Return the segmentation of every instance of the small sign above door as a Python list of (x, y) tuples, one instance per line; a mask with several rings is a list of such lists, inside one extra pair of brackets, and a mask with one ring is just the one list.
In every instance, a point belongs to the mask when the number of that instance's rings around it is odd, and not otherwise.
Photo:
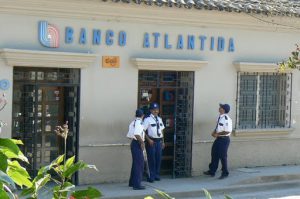
[(105, 68), (119, 68), (120, 66), (120, 57), (118, 56), (102, 56), (102, 67)]

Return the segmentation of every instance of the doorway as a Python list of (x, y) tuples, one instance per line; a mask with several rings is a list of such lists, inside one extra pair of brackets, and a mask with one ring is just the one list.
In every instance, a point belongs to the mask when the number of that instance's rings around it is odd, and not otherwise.
[[(56, 126), (62, 126), (67, 120), (69, 127), (69, 135), (67, 141), (67, 157), (70, 157), (78, 153), (79, 105), (79, 91), (80, 69), (64, 69), (42, 68), (33, 68), (15, 67), (13, 79), (13, 104), (12, 127), (12, 137), (23, 141), (24, 145), (20, 147), (25, 156), (28, 158), (30, 164), (24, 165), (32, 177), (36, 176), (37, 172), (41, 167), (49, 164), (60, 155), (64, 153), (63, 141), (61, 137), (57, 136), (54, 130)], [(78, 178), (75, 175), (75, 184)]]
[(164, 71), (139, 71), (138, 94), (138, 107), (143, 109), (145, 113), (149, 113), (149, 107), (150, 103), (155, 102), (159, 103), (160, 107), (160, 114), (166, 127), (164, 131), (165, 148), (163, 152), (161, 170), (161, 175), (170, 175), (173, 177), (186, 177), (191, 176), (192, 143), (193, 121), (193, 110), (194, 88), (194, 72)]

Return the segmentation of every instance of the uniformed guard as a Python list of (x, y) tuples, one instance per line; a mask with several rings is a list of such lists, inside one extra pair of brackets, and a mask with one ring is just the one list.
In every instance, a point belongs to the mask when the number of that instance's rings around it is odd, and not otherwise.
[(215, 130), (212, 132), (212, 136), (216, 138), (213, 144), (211, 152), (211, 162), (209, 165), (209, 170), (204, 172), (205, 175), (209, 175), (213, 177), (218, 168), (219, 160), (221, 160), (222, 168), (222, 173), (219, 179), (223, 179), (227, 177), (228, 177), (229, 174), (227, 166), (227, 153), (230, 142), (230, 138), (229, 137), (232, 131), (232, 121), (228, 114), (230, 110), (230, 106), (227, 104), (220, 104), (219, 107), (219, 111), (220, 115), (219, 115)]
[(130, 145), (131, 149), (132, 159), (132, 164), (131, 173), (129, 181), (129, 186), (134, 188), (132, 189), (136, 190), (140, 190), (145, 189), (145, 187), (141, 185), (142, 177), (143, 177), (144, 165), (144, 159), (143, 152), (145, 149), (145, 143), (144, 145), (145, 136), (143, 122), (144, 113), (141, 109), (137, 109), (136, 112), (135, 116), (136, 116), (135, 120), (131, 122), (129, 126), (129, 130), (127, 136), (129, 138), (132, 140)]
[(151, 103), (149, 108), (151, 113), (150, 116), (144, 119), (144, 126), (146, 131), (147, 129), (146, 138), (146, 148), (147, 154), (150, 173), (150, 177), (147, 180), (152, 183), (154, 180), (159, 181), (160, 179), (160, 170), (161, 164), (162, 150), (165, 146), (163, 136), (163, 131), (165, 127), (161, 118), (158, 116), (159, 112), (159, 105), (156, 103)]

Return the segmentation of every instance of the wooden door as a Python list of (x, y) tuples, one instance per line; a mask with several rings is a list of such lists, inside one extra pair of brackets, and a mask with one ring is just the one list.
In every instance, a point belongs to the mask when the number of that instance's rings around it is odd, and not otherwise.
[(64, 87), (51, 86), (47, 87), (44, 87), (39, 87), (37, 90), (37, 121), (36, 130), (37, 134), (36, 141), (36, 167), (39, 168), (46, 165), (50, 163), (59, 155), (63, 153), (63, 142), (62, 138), (56, 135), (54, 131), (55, 127), (64, 123), (63, 119), (64, 113), (64, 93), (63, 95)]

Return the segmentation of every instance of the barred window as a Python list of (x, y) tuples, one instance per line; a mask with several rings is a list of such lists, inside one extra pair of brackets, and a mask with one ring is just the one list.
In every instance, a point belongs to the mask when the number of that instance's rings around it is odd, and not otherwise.
[(237, 116), (236, 129), (256, 129), (279, 128), (290, 128), (291, 112), (291, 98), (292, 74), (272, 73), (260, 73), (238, 72), (238, 80), (237, 103)]

